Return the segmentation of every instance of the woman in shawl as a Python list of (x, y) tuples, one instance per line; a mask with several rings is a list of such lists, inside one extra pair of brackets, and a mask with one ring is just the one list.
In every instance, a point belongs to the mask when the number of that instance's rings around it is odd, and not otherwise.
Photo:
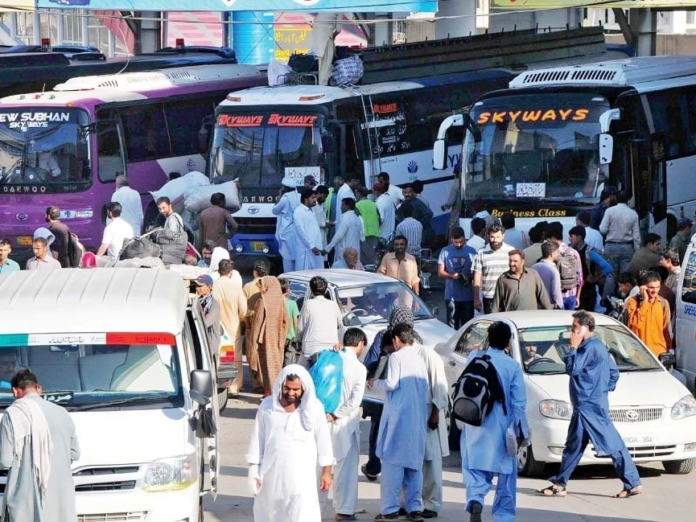
[(264, 390), (264, 396), (268, 396), (284, 364), (284, 350), (285, 340), (290, 329), (290, 321), (280, 283), (275, 276), (264, 276), (258, 282), (261, 294), (261, 298), (256, 302), (251, 330), (251, 337), (252, 349), (250, 354), (249, 367), (253, 370), (260, 369)]

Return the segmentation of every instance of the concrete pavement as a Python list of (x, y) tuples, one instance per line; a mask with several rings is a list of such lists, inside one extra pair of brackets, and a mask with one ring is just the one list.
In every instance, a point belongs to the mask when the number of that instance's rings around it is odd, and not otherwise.
[[(543, 498), (533, 492), (548, 484), (544, 480), (522, 479), (518, 480), (518, 522), (608, 522), (687, 521), (694, 520), (691, 492), (696, 488), (696, 473), (685, 476), (675, 476), (664, 473), (660, 465), (638, 467), (644, 484), (644, 493), (638, 497), (622, 500), (612, 498), (621, 488), (621, 483), (615, 478), (611, 467), (587, 467), (578, 469), (569, 485), (569, 495), (564, 498)], [(217, 502), (207, 497), (205, 503), (207, 521), (253, 522), (253, 499), (247, 488), (247, 466), (244, 457), (259, 399), (258, 395), (244, 394), (238, 399), (230, 400), (221, 422), (222, 442), (222, 474)], [(463, 512), (465, 496), (461, 478), (459, 454), (455, 454), (445, 460), (443, 481), (444, 485), (444, 505), (438, 520), (451, 521), (468, 520), (468, 515)], [(358, 520), (369, 521), (379, 512), (379, 483), (370, 483), (360, 475)], [(362, 422), (362, 437), (361, 463), (366, 460), (369, 422)], [(492, 520), (490, 509), (493, 499), (492, 491), (485, 501), (484, 520)], [(335, 517), (329, 501), (323, 513), (323, 520), (328, 521)]]

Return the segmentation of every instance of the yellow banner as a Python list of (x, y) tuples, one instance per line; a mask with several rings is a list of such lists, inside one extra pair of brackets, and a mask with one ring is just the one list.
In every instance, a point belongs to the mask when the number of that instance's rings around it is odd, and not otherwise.
[(696, 0), (492, 0), (492, 8), (497, 9), (517, 9), (564, 8), (583, 7), (590, 8), (594, 7), (599, 8), (621, 8), (625, 9), (636, 8), (667, 8), (696, 7)]
[(36, 10), (36, 0), (0, 0), (0, 12), (32, 11)]

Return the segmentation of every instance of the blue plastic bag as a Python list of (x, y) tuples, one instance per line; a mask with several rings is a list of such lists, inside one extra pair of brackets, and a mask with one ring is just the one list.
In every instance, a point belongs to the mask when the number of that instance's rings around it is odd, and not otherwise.
[(343, 377), (343, 361), (340, 353), (333, 350), (325, 350), (320, 353), (316, 363), (310, 368), (309, 373), (313, 380), (317, 397), (324, 407), (326, 414), (335, 412), (339, 405), (341, 394), (341, 385)]

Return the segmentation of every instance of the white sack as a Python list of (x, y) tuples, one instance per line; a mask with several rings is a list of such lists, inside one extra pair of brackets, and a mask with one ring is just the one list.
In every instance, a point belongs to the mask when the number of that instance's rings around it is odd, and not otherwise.
[(168, 197), (176, 213), (181, 213), (184, 208), (184, 203), (187, 193), (192, 193), (192, 190), (198, 187), (210, 185), (210, 180), (202, 173), (197, 171), (193, 171), (176, 179), (169, 181), (158, 191), (150, 192), (155, 201), (160, 197)]
[(211, 206), (210, 199), (213, 194), (219, 192), (224, 194), (226, 202), (225, 208), (232, 213), (238, 211), (240, 207), (239, 194), (235, 180), (229, 182), (201, 187), (196, 187), (195, 190), (190, 191), (186, 198), (184, 206), (189, 212), (198, 213)]

